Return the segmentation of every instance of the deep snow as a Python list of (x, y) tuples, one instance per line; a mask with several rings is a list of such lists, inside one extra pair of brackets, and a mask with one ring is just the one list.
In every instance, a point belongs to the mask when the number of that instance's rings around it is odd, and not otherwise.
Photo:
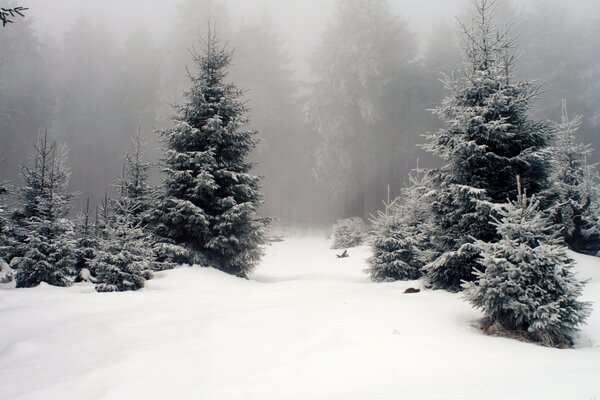
[(360, 399), (572, 399), (591, 400), (600, 398), (600, 267), (600, 259), (575, 254), (580, 278), (590, 278), (584, 298), (597, 302), (575, 350), (551, 349), (508, 339), (484, 336), (475, 324), (480, 315), (456, 295), (436, 290), (403, 295), (404, 288), (418, 286), (420, 282), (370, 283), (363, 271), (368, 248), (349, 249), (350, 257), (338, 260), (325, 237), (314, 234), (287, 238), (268, 247), (265, 259), (249, 282), (208, 268), (184, 267), (158, 274), (141, 292), (97, 294), (91, 285), (79, 284), (67, 289), (44, 285), (38, 288), (13, 290), (11, 285), (0, 285), (0, 395), (0, 399), (129, 399), (197, 399), (204, 400), (239, 399), (273, 400)]

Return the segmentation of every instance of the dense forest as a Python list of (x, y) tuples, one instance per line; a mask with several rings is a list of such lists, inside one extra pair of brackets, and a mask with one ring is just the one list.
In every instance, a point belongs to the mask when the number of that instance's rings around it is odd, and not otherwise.
[[(20, 19), (0, 32), (0, 140), (4, 157), (0, 176), (19, 185), (21, 169), (41, 131), (63, 140), (69, 151), (67, 164), (72, 172), (70, 190), (75, 193), (73, 212), (81, 210), (89, 196), (93, 205), (99, 204), (107, 189), (111, 198), (116, 191), (112, 184), (119, 177), (131, 137), (139, 130), (149, 143), (146, 154), (151, 162), (159, 161), (159, 138), (155, 131), (170, 126), (171, 104), (179, 102), (188, 84), (186, 68), (192, 68), (190, 50), (201, 48), (200, 37), (205, 36), (209, 20), (235, 54), (229, 76), (243, 91), (252, 115), (249, 128), (259, 130), (260, 145), (251, 154), (255, 173), (265, 177), (262, 185), (266, 201), (260, 211), (285, 223), (324, 223), (337, 218), (375, 214), (390, 189), (392, 197), (400, 193), (409, 173), (418, 164), (435, 166), (438, 159), (416, 147), (424, 142), (424, 135), (441, 127), (441, 120), (429, 111), (438, 105), (445, 92), (441, 73), (452, 73), (460, 63), (460, 37), (453, 20), (439, 21), (426, 43), (419, 43), (407, 20), (391, 11), (386, 2), (340, 2), (309, 56), (310, 76), (300, 81), (291, 61), (285, 38), (277, 31), (274, 16), (265, 11), (262, 19), (241, 25), (234, 23), (226, 6), (215, 0), (183, 1), (178, 5), (178, 19), (172, 23), (163, 41), (154, 40), (145, 27), (133, 27), (127, 39), (118, 40), (106, 21), (81, 18), (67, 24), (58, 39), (37, 32), (31, 19)], [(563, 98), (572, 114), (583, 115), (577, 139), (598, 148), (600, 138), (599, 53), (594, 50), (600, 37), (598, 18), (586, 20), (571, 17), (562, 3), (540, 2), (524, 7), (501, 1), (497, 14), (499, 26), (510, 24), (512, 32), (518, 35), (521, 55), (516, 78), (537, 79), (544, 84), (530, 111), (536, 119), (560, 121)], [(159, 168), (151, 168), (151, 182), (159, 181)], [(468, 16), (467, 6), (460, 15)], [(591, 154), (590, 163), (598, 158)]]

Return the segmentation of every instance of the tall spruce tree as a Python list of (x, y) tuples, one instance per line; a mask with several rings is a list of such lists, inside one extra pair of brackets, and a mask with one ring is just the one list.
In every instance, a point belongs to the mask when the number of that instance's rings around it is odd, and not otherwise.
[(478, 281), (465, 284), (464, 298), (477, 308), (481, 309), (488, 320), (485, 325), (490, 333), (504, 334), (509, 333), (521, 334), (528, 339), (553, 347), (571, 347), (577, 328), (591, 314), (590, 304), (576, 299), (582, 294), (583, 284), (577, 280), (572, 271), (574, 261), (567, 255), (557, 226), (553, 225), (547, 214), (540, 210), (540, 203), (534, 196), (528, 198), (518, 183), (519, 193), (516, 200), (497, 206), (498, 218), (491, 221), (501, 239), (493, 242), (476, 241), (475, 245), (481, 253), (479, 270), (475, 271)]
[(554, 222), (559, 226), (566, 243), (573, 250), (595, 255), (600, 249), (600, 239), (598, 223), (598, 217), (594, 215), (592, 202), (596, 200), (593, 195), (594, 190), (597, 185), (597, 173), (594, 165), (589, 162), (593, 151), (592, 146), (576, 142), (576, 134), (582, 122), (581, 115), (570, 118), (567, 110), (566, 101), (563, 100), (561, 122), (556, 125), (556, 140), (552, 151), (555, 163), (552, 178), (553, 185), (549, 190), (549, 197), (554, 203), (551, 207)]
[(431, 237), (438, 257), (426, 267), (428, 278), (433, 287), (455, 291), (460, 290), (462, 280), (474, 280), (473, 269), (478, 265), (479, 249), (473, 245), (473, 238), (491, 242), (497, 235), (488, 222), (494, 203), (502, 203), (508, 198), (515, 199), (517, 194), (513, 182), (514, 176), (520, 175), (529, 193), (536, 194), (547, 187), (550, 168), (547, 147), (553, 133), (549, 123), (530, 120), (528, 113), (531, 103), (539, 92), (537, 84), (530, 81), (518, 81), (512, 77), (516, 59), (514, 49), (515, 41), (508, 33), (496, 29), (491, 19), (494, 2), (489, 0), (476, 0), (477, 17), (470, 26), (462, 25), (465, 63), (460, 71), (445, 81), (450, 94), (434, 112), (447, 124), (445, 128), (428, 135), (424, 148), (443, 159), (447, 165), (432, 172), (435, 194), (432, 204), (434, 231)]
[(164, 162), (166, 177), (164, 184), (165, 195), (162, 203), (150, 215), (157, 233), (185, 246), (211, 265), (228, 273), (244, 277), (254, 268), (261, 258), (268, 219), (259, 218), (256, 212), (261, 203), (262, 196), (259, 190), (260, 178), (248, 173), (252, 165), (245, 159), (256, 145), (254, 137), (256, 133), (242, 129), (248, 120), (246, 107), (239, 99), (241, 92), (235, 85), (226, 82), (227, 69), (231, 62), (232, 54), (222, 46), (217, 36), (209, 31), (204, 54), (194, 56), (197, 69), (196, 74), (191, 76), (192, 87), (185, 94), (186, 102), (178, 107), (174, 127), (160, 132), (164, 140)]
[(19, 223), (24, 235), (22, 259), (19, 263), (16, 278), (17, 287), (34, 287), (43, 282), (56, 286), (66, 286), (70, 284), (75, 269), (74, 238), (73, 225), (67, 218), (71, 196), (66, 191), (69, 180), (69, 171), (66, 166), (66, 149), (61, 143), (48, 141), (48, 136), (46, 131), (40, 138), (34, 150), (34, 155), (31, 164), (24, 168), (23, 176), (25, 185), (21, 190), (21, 199), (23, 206)]

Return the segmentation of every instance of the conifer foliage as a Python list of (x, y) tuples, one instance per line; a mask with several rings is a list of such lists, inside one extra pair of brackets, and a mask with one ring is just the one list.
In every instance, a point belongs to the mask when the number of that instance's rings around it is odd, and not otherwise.
[(515, 61), (513, 40), (507, 32), (498, 31), (491, 20), (494, 2), (489, 0), (476, 0), (477, 15), (471, 26), (462, 26), (465, 64), (459, 73), (447, 79), (446, 84), (450, 94), (434, 112), (447, 124), (445, 128), (427, 136), (426, 150), (440, 157), (446, 162), (445, 166), (432, 172), (436, 194), (432, 206), (434, 221), (433, 245), (438, 253), (438, 258), (427, 266), (428, 277), (433, 287), (455, 291), (460, 290), (461, 280), (474, 280), (472, 272), (477, 263), (478, 252), (472, 243), (472, 237), (486, 241), (491, 240), (497, 235), (487, 222), (494, 203), (503, 203), (507, 197), (514, 199), (517, 195), (512, 181), (514, 176), (520, 175), (527, 190), (533, 195), (546, 188), (548, 183), (549, 164), (547, 147), (551, 138), (551, 128), (547, 123), (530, 120), (528, 113), (532, 101), (539, 91), (533, 82), (514, 80), (513, 73)]
[(410, 185), (403, 189), (401, 195), (392, 202), (388, 200), (385, 204), (385, 212), (381, 211), (372, 220), (373, 225), (371, 241), (373, 256), (368, 260), (369, 266), (365, 271), (373, 281), (378, 282), (419, 279), (423, 274), (422, 268), (429, 261), (430, 253), (428, 236), (430, 228), (429, 221), (429, 211), (427, 205), (427, 199), (430, 183), (428, 176), (417, 167), (416, 173), (409, 176)]
[(203, 260), (228, 273), (244, 277), (256, 266), (262, 255), (261, 245), (265, 243), (265, 230), (268, 220), (257, 217), (257, 210), (262, 200), (259, 190), (259, 178), (250, 174), (251, 164), (245, 159), (256, 145), (255, 132), (245, 131), (247, 109), (240, 100), (241, 91), (233, 84), (226, 82), (227, 69), (232, 59), (232, 53), (224, 48), (215, 34), (209, 32), (204, 53), (194, 57), (198, 73), (191, 76), (192, 88), (185, 94), (186, 102), (177, 108), (174, 127), (161, 131), (165, 148), (164, 164), (166, 176), (164, 183), (165, 194), (161, 204), (152, 214), (150, 218), (158, 234), (183, 245), (196, 254), (197, 259)]
[(595, 165), (589, 163), (593, 150), (591, 146), (576, 142), (576, 133), (581, 125), (582, 120), (581, 116), (569, 117), (565, 101), (563, 99), (561, 122), (556, 125), (556, 139), (553, 151), (555, 165), (552, 177), (553, 186), (549, 191), (549, 196), (554, 203), (551, 207), (554, 222), (562, 229), (562, 234), (567, 245), (574, 250), (589, 254), (596, 254), (600, 248), (600, 232), (598, 228), (598, 216), (594, 204), (598, 199), (594, 196), (597, 185), (597, 174)]
[(135, 206), (132, 202), (124, 201), (114, 202), (115, 213), (103, 229), (99, 242), (99, 248), (90, 264), (95, 274), (96, 290), (100, 292), (108, 292), (137, 290), (144, 287), (145, 280), (151, 277), (150, 272), (154, 255), (148, 244), (148, 234), (132, 223)]
[(98, 242), (94, 228), (92, 224), (89, 204), (91, 199), (87, 198), (86, 204), (86, 208), (79, 214), (77, 223), (75, 227), (75, 231), (77, 238), (75, 244), (76, 263), (75, 266), (75, 281), (90, 280), (91, 278), (91, 262), (95, 257), (98, 246)]
[(467, 283), (463, 295), (474, 307), (481, 309), (489, 320), (490, 329), (499, 333), (514, 333), (523, 335), (530, 340), (554, 347), (567, 347), (572, 345), (577, 328), (590, 315), (590, 304), (576, 300), (582, 293), (583, 283), (577, 280), (572, 271), (574, 261), (569, 258), (561, 241), (559, 231), (540, 208), (540, 203), (533, 195), (530, 199), (520, 190), (520, 182), (517, 200), (498, 206), (498, 217), (492, 223), (501, 239), (496, 242), (479, 241), (475, 243), (481, 254), (480, 267), (476, 272), (477, 283)]
[[(4, 197), (8, 194), (9, 190), (9, 183), (5, 181), (0, 178), (0, 262), (2, 262), (1, 260), (7, 261), (8, 257), (7, 256), (11, 251), (11, 243), (12, 241), (10, 235), (11, 227), (10, 222), (8, 218), (8, 211), (7, 207), (4, 203)], [(0, 163), (3, 159), (3, 154), (0, 154)]]
[(21, 227), (26, 231), (22, 248), (23, 256), (16, 275), (17, 287), (34, 287), (43, 282), (56, 286), (68, 286), (74, 273), (73, 269), (75, 262), (73, 225), (67, 218), (71, 196), (66, 191), (70, 174), (66, 166), (66, 150), (63, 145), (55, 141), (50, 142), (46, 131), (40, 138), (35, 148), (31, 164), (24, 168), (23, 176), (25, 184), (20, 193), (23, 208), (19, 214)]

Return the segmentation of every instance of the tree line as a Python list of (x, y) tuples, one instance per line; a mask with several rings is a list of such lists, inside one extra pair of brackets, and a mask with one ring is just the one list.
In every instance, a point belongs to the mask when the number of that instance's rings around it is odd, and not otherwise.
[[(185, 0), (180, 3), (180, 12), (162, 43), (155, 42), (143, 27), (134, 28), (127, 39), (119, 43), (105, 23), (79, 19), (65, 27), (66, 32), (59, 40), (39, 36), (27, 18), (0, 30), (0, 139), (6, 159), (2, 166), (3, 178), (17, 180), (23, 160), (41, 127), (61, 136), (70, 149), (71, 187), (83, 195), (73, 200), (76, 209), (82, 208), (88, 195), (95, 203), (103, 197), (104, 189), (119, 173), (106, 165), (119, 165), (130, 136), (141, 125), (147, 131), (169, 127), (170, 104), (178, 103), (186, 87), (186, 66), (191, 66), (189, 52), (208, 29), (205, 21), (212, 21), (220, 35), (236, 50), (236, 60), (230, 68), (232, 79), (245, 89), (247, 104), (253, 111), (252, 129), (258, 129), (261, 141), (251, 156), (256, 174), (266, 176), (262, 186), (267, 198), (262, 211), (285, 222), (317, 222), (358, 215), (365, 218), (377, 210), (389, 184), (392, 194), (399, 194), (405, 178), (419, 157), (423, 162), (436, 162), (436, 158), (414, 146), (423, 142), (422, 133), (438, 130), (440, 122), (428, 112), (444, 94), (443, 84), (439, 82), (440, 72), (450, 73), (460, 61), (459, 39), (454, 25), (440, 22), (421, 51), (407, 21), (392, 11), (388, 2), (377, 0), (339, 2), (332, 18), (309, 57), (310, 79), (304, 82), (295, 75), (284, 39), (277, 31), (275, 17), (265, 14), (264, 19), (243, 25), (234, 25), (226, 6), (215, 0)], [(570, 17), (563, 6), (534, 5), (519, 11), (503, 1), (497, 15), (521, 34), (524, 57), (515, 76), (522, 78), (535, 76), (547, 83), (532, 111), (538, 119), (560, 119), (561, 99), (566, 99), (572, 109), (583, 116), (579, 135), (586, 142), (598, 145), (598, 58), (594, 48), (599, 32), (593, 20), (585, 23)], [(149, 135), (148, 158), (155, 161), (160, 155), (157, 135)]]
[(535, 119), (530, 109), (541, 88), (536, 81), (518, 79), (515, 75), (517, 44), (509, 30), (497, 28), (494, 21), (495, 2), (488, 0), (480, 0), (475, 3), (476, 13), (471, 23), (461, 24), (464, 62), (461, 68), (444, 80), (449, 94), (433, 112), (444, 122), (444, 127), (427, 135), (423, 148), (443, 160), (442, 167), (425, 170), (417, 168), (399, 198), (388, 204), (375, 218), (371, 244), (373, 253), (366, 271), (374, 281), (412, 280), (422, 278), (430, 288), (462, 293), (462, 297), (485, 314), (484, 329), (490, 333), (520, 338), (556, 347), (569, 347), (573, 345), (578, 326), (591, 314), (590, 304), (579, 300), (584, 284), (576, 278), (572, 270), (574, 262), (567, 253), (567, 246), (576, 251), (594, 255), (600, 255), (600, 186), (595, 165), (589, 162), (591, 147), (578, 143), (576, 135), (583, 119), (579, 116), (571, 118), (563, 100), (561, 123)]

